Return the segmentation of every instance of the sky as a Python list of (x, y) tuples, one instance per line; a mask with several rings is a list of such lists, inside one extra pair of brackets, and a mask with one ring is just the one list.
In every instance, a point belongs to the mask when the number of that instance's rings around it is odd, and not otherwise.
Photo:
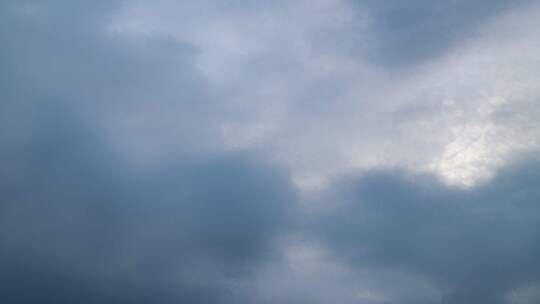
[(534, 304), (540, 302), (540, 57), (540, 0), (464, 0), (200, 0), (2, 0), (0, 10), (0, 302), (12, 304), (162, 304), (181, 303), (204, 304), (308, 304)]

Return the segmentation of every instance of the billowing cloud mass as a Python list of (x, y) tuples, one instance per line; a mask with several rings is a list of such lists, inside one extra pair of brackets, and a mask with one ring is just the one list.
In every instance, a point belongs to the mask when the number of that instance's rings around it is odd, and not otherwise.
[(277, 1), (230, 0), (194, 1), (153, 0), (76, 1), (60, 0), (6, 0), (0, 4), (0, 303), (200, 303), (523, 304), (540, 302), (540, 72), (540, 1), (319, 0)]
[[(436, 290), (443, 303), (505, 303), (505, 297), (509, 297), (512, 304), (515, 290), (530, 282), (540, 280), (540, 248), (538, 240), (538, 225), (540, 214), (537, 203), (540, 198), (540, 192), (535, 185), (540, 178), (540, 164), (526, 162), (505, 168), (489, 183), (471, 190), (458, 190), (446, 187), (431, 176), (411, 176), (399, 171), (378, 171), (340, 181), (336, 193), (329, 195), (335, 204), (335, 208), (316, 220), (315, 229), (338, 256), (349, 262), (352, 269), (366, 267), (375, 272), (382, 271), (400, 272), (409, 280), (422, 280)], [(408, 298), (391, 300), (396, 302), (413, 303), (428, 303), (437, 302), (429, 291), (419, 290)]]

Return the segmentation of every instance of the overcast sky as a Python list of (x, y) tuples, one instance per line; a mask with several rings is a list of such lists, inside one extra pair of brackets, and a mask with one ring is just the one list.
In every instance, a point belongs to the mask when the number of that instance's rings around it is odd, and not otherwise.
[(530, 0), (125, 0), (0, 0), (0, 302), (8, 304), (172, 304), (254, 304), (535, 304), (540, 302), (540, 1)]

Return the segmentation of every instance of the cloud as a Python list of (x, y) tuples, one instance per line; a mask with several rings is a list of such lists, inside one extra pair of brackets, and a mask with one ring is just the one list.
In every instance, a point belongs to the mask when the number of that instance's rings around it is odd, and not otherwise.
[(276, 1), (108, 1), (3, 1), (0, 5), (0, 233), (1, 301), (13, 303), (53, 302), (58, 303), (291, 303), (497, 303), (530, 304), (538, 299), (537, 223), (539, 126), (538, 45), (536, 41), (540, 7), (533, 1), (370, 1), (328, 0)]
[(373, 1), (369, 0), (351, 1), (360, 9), (369, 10), (373, 15), (371, 24), (369, 29), (370, 37), (367, 41), (359, 41), (359, 44), (369, 44), (366, 48), (370, 58), (376, 63), (386, 67), (405, 67), (430, 60), (451, 50), (465, 40), (475, 36), (479, 27), (488, 20), (496, 18), (510, 10), (533, 3), (533, 1), (528, 0), (508, 2), (504, 1), (486, 1), (482, 0), (464, 1), (440, 1), (418, 0), (404, 2), (397, 0)]
[[(426, 281), (439, 292), (441, 303), (504, 303), (505, 294), (540, 280), (538, 234), (538, 200), (540, 193), (535, 185), (540, 178), (539, 163), (526, 161), (506, 167), (490, 182), (471, 190), (460, 190), (446, 186), (433, 176), (420, 176), (397, 170), (382, 170), (344, 179), (336, 184), (333, 194), (327, 199), (334, 202), (334, 207), (315, 222), (315, 230), (335, 253), (339, 260), (343, 259), (354, 269), (366, 269), (375, 273), (387, 271), (409, 274), (412, 280)], [(409, 299), (410, 303), (431, 303), (432, 299), (418, 293), (416, 299)], [(392, 294), (391, 284), (382, 284), (382, 292)], [(398, 297), (392, 300), (401, 303), (409, 303), (407, 299)]]
[(192, 301), (196, 303), (217, 303), (225, 284), (252, 272), (252, 266), (272, 254), (271, 242), (288, 224), (288, 215), (295, 202), (295, 193), (289, 182), (286, 172), (260, 164), (246, 155), (197, 159), (185, 159), (146, 169), (135, 169), (109, 150), (92, 132), (62, 118), (48, 119), (41, 126), (35, 140), (22, 151), (3, 155), (1, 163), (8, 164), (2, 178), (1, 231), (0, 236), (4, 250), (1, 254), (3, 295), (11, 303), (28, 303), (38, 300), (45, 303), (102, 302), (168, 303), (172, 301)]
[(143, 162), (167, 159), (170, 155), (193, 154), (203, 150), (218, 150), (220, 139), (217, 134), (220, 117), (226, 114), (194, 65), (197, 50), (189, 44), (178, 42), (164, 35), (133, 39), (116, 36), (108, 30), (109, 18), (120, 7), (120, 3), (106, 2), (89, 5), (67, 1), (46, 2), (8, 2), (2, 5), (5, 16), (2, 36), (8, 46), (2, 50), (1, 63), (7, 68), (2, 71), (3, 102), (2, 107), (4, 130), (14, 130), (5, 136), (17, 141), (16, 134), (32, 131), (34, 116), (46, 113), (73, 112), (108, 137), (111, 143), (133, 160)]
[(3, 168), (1, 175), (0, 262), (2, 270), (0, 298), (8, 303), (168, 303), (172, 302), (223, 303), (235, 295), (234, 285), (254, 272), (255, 267), (276, 253), (271, 243), (287, 228), (289, 215), (297, 199), (286, 169), (269, 164), (255, 153), (229, 152), (215, 148), (220, 141), (211, 135), (222, 112), (193, 64), (196, 48), (159, 35), (143, 39), (122, 39), (108, 32), (105, 21), (118, 5), (107, 1), (90, 4), (68, 1), (43, 2), (3, 2), (2, 38), (7, 44), (0, 57), (3, 67), (2, 76), (0, 161)]
[[(442, 4), (429, 1), (415, 1), (405, 4), (394, 1), (321, 1), (264, 3), (257, 7), (220, 2), (180, 3), (166, 0), (156, 2), (138, 1), (119, 10), (112, 19), (110, 29), (121, 37), (142, 37), (166, 35), (175, 41), (194, 46), (199, 51), (193, 60), (197, 69), (228, 112), (217, 125), (223, 145), (232, 149), (259, 149), (275, 160), (291, 168), (295, 183), (306, 191), (324, 187), (333, 178), (351, 169), (367, 169), (377, 166), (399, 166), (434, 172), (445, 177), (448, 183), (467, 187), (490, 177), (496, 169), (517, 154), (529, 152), (538, 148), (535, 99), (538, 94), (535, 60), (538, 49), (534, 42), (538, 6), (527, 1), (515, 2), (511, 5), (497, 1), (489, 5), (481, 1), (461, 1)], [(403, 18), (404, 27), (387, 27), (384, 22), (397, 22)], [(519, 118), (513, 121), (501, 119), (503, 111)], [(409, 32), (413, 37), (405, 38), (401, 31)], [(423, 35), (424, 30), (432, 31), (432, 35)], [(408, 43), (420, 39), (425, 43)], [(441, 44), (435, 50), (429, 46)]]

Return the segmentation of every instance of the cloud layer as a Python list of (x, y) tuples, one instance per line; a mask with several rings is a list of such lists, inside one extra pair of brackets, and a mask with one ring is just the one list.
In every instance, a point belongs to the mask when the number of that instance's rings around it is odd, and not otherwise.
[(11, 303), (351, 303), (532, 304), (540, 300), (539, 193), (540, 107), (538, 25), (540, 5), (537, 1), (404, 1), (338, 0), (292, 1), (108, 1), (3, 1), (0, 5), (0, 211), (0, 302)]
[[(340, 181), (335, 194), (331, 196), (337, 207), (316, 222), (315, 229), (339, 256), (349, 261), (351, 267), (372, 268), (376, 271), (395, 271), (420, 276), (441, 291), (441, 303), (504, 303), (505, 295), (529, 282), (538, 280), (540, 275), (538, 232), (538, 201), (540, 193), (535, 186), (539, 178), (539, 164), (530, 162), (517, 164), (501, 171), (490, 183), (471, 190), (458, 190), (446, 187), (432, 176), (412, 176), (400, 171), (371, 172), (359, 177), (353, 177)], [(422, 296), (421, 291), (406, 303), (431, 303), (430, 294)]]

